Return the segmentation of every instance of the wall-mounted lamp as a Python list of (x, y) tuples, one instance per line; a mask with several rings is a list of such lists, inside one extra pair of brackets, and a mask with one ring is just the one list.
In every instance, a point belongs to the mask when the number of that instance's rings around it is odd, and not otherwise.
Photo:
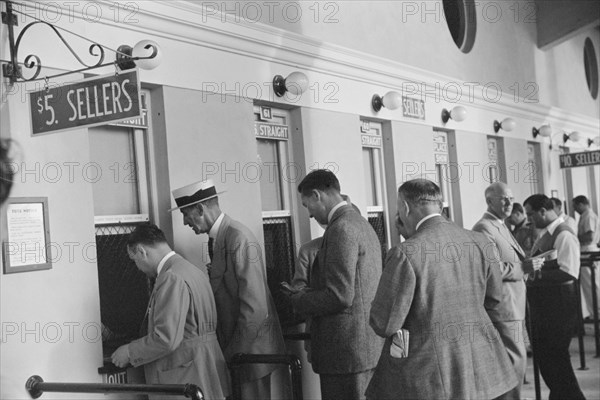
[(551, 137), (552, 133), (552, 129), (550, 125), (544, 125), (539, 128), (539, 129), (535, 127), (532, 128), (532, 132), (533, 138), (535, 138), (539, 135), (543, 137)]
[(130, 69), (136, 66), (142, 69), (150, 70), (156, 68), (162, 60), (162, 54), (157, 43), (150, 40), (142, 40), (133, 47), (126, 45), (121, 45), (117, 50), (116, 59), (116, 63), (121, 70)]
[(575, 131), (569, 134), (565, 133), (563, 135), (563, 144), (564, 144), (569, 140), (573, 141), (574, 142), (579, 142), (581, 138), (581, 134), (577, 131)]
[(309, 82), (307, 77), (304, 73), (296, 71), (291, 73), (285, 78), (280, 75), (276, 75), (273, 79), (273, 89), (275, 93), (278, 97), (282, 97), (288, 91), (293, 94), (298, 95), (302, 94), (308, 87)]
[(457, 122), (460, 122), (466, 119), (467, 113), (466, 109), (464, 107), (460, 106), (456, 106), (450, 111), (444, 108), (442, 111), (441, 117), (443, 124), (447, 123), (449, 119), (452, 119)]
[(588, 146), (589, 148), (593, 144), (597, 146), (600, 146), (600, 136), (599, 136), (592, 139), (588, 138), (587, 140)]
[[(73, 49), (59, 31), (60, 28), (44, 21), (38, 20), (30, 23), (22, 29), (15, 41), (14, 32), (14, 26), (18, 25), (17, 13), (22, 13), (13, 9), (12, 1), (6, 1), (6, 12), (2, 16), (2, 22), (8, 25), (8, 33), (10, 56), (10, 61), (2, 64), (3, 75), (10, 79), (10, 83), (32, 81), (42, 79), (48, 80), (57, 77), (77, 73), (81, 73), (93, 69), (115, 64), (122, 69), (128, 69), (137, 66), (144, 69), (153, 69), (160, 63), (161, 55), (158, 45), (154, 42), (147, 40), (141, 41), (132, 48), (124, 45), (115, 50), (81, 36), (79, 37), (91, 43), (89, 50), (91, 56), (98, 58), (97, 63), (90, 65), (85, 63)], [(41, 72), (42, 66), (40, 58), (34, 54), (27, 55), (22, 63), (18, 61), (19, 46), (27, 30), (36, 24), (42, 24), (51, 28), (71, 53), (83, 67), (76, 70), (37, 78)], [(103, 63), (106, 49), (116, 53), (116, 60), (111, 62)], [(25, 78), (22, 73), (21, 64), (28, 70), (36, 69), (31, 78)]]
[(383, 106), (384, 107), (392, 110), (399, 108), (402, 104), (402, 97), (400, 93), (394, 91), (390, 91), (382, 97), (377, 94), (373, 95), (371, 103), (372, 107), (375, 112), (379, 112)]
[(509, 117), (507, 118), (506, 118), (500, 122), (496, 120), (494, 120), (493, 124), (493, 128), (495, 133), (498, 133), (500, 129), (501, 129), (507, 132), (511, 132), (516, 126), (516, 121)]

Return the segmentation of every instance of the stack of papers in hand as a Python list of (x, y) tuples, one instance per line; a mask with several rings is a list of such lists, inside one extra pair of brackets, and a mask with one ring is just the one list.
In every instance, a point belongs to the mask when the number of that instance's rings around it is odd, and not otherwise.
[(404, 358), (408, 357), (409, 343), (409, 331), (403, 328), (402, 328), (393, 335), (390, 350), (390, 355), (395, 358)]

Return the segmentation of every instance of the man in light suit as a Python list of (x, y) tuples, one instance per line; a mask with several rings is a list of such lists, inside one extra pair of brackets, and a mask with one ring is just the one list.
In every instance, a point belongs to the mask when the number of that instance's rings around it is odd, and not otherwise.
[[(414, 179), (399, 187), (397, 224), (399, 231), (407, 240), (389, 251), (381, 280), (370, 311), (370, 324), (376, 333), (385, 339), (378, 365), (367, 391), (367, 399), (491, 399), (501, 395), (517, 385), (517, 379), (502, 343), (498, 337), (489, 316), (497, 307), (502, 295), (501, 280), (496, 248), (484, 235), (463, 229), (441, 216), (442, 205), (440, 189), (436, 184), (424, 179)], [(409, 332), (408, 346), (396, 333), (402, 329)], [(408, 353), (402, 354), (402, 347)]]
[[(182, 211), (184, 225), (190, 226), (196, 234), (205, 233), (209, 235), (209, 254), (211, 258), (210, 281), (218, 312), (217, 334), (225, 359), (229, 362), (236, 353), (262, 354), (285, 354), (285, 347), (276, 309), (267, 285), (266, 271), (259, 242), (247, 227), (224, 214), (219, 207), (218, 194), (212, 181), (209, 180), (188, 185), (172, 192), (178, 209)], [(242, 378), (241, 394), (244, 399), (258, 399), (262, 400), (270, 398), (270, 375), (278, 366), (270, 364), (253, 364), (243, 366), (241, 370)]]
[(520, 393), (526, 370), (527, 358), (524, 336), (524, 326), (526, 302), (526, 292), (524, 280), (524, 275), (542, 267), (543, 260), (537, 259), (526, 259), (526, 255), (503, 221), (511, 215), (514, 198), (511, 190), (504, 182), (495, 182), (486, 188), (485, 197), (488, 207), (482, 218), (473, 226), (473, 231), (483, 233), (494, 242), (498, 250), (500, 258), (500, 264), (503, 286), (503, 296), (499, 308), (491, 314), (491, 318), (499, 332), (515, 370), (520, 383), (510, 392), (503, 396), (504, 399), (520, 399)]
[[(130, 363), (135, 367), (143, 365), (147, 384), (195, 384), (199, 386), (207, 399), (223, 399), (229, 395), (229, 378), (226, 363), (218, 343), (216, 334), (217, 316), (214, 300), (210, 292), (210, 285), (206, 274), (171, 250), (162, 231), (155, 225), (139, 225), (129, 236), (127, 246), (129, 255), (139, 269), (147, 275), (156, 279), (147, 310), (148, 330), (147, 335), (117, 349), (112, 355), (112, 362), (122, 368)], [(165, 396), (151, 396), (151, 398), (165, 399)]]
[(311, 331), (312, 363), (314, 371), (320, 375), (322, 400), (342, 399), (347, 400), (364, 399), (364, 392), (373, 372), (383, 341), (374, 334), (367, 321), (370, 304), (374, 297), (377, 283), (381, 275), (381, 248), (377, 237), (372, 227), (356, 210), (341, 197), (339, 181), (330, 170), (315, 170), (308, 174), (297, 187), (303, 204), (316, 221), (327, 226), (310, 281), (310, 287), (290, 296), (296, 312), (312, 318)]

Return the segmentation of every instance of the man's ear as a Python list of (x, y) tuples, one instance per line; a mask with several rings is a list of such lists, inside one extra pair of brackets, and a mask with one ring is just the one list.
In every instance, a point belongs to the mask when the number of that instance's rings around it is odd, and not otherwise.
[(410, 208), (409, 203), (405, 200), (403, 200), (406, 210), (406, 215), (407, 217), (410, 213)]
[(135, 249), (136, 253), (139, 253), (141, 257), (146, 258), (147, 256), (147, 251), (146, 247), (140, 244), (137, 244)]
[(314, 196), (315, 200), (318, 201), (322, 200), (323, 197), (323, 193), (316, 189), (313, 189), (311, 192), (311, 196)]

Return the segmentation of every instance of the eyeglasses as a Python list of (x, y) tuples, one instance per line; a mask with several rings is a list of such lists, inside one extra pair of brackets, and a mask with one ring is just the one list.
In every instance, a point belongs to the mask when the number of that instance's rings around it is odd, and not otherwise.
[(499, 199), (503, 202), (510, 202), (510, 203), (514, 202), (514, 197), (502, 196), (492, 196), (495, 198)]

